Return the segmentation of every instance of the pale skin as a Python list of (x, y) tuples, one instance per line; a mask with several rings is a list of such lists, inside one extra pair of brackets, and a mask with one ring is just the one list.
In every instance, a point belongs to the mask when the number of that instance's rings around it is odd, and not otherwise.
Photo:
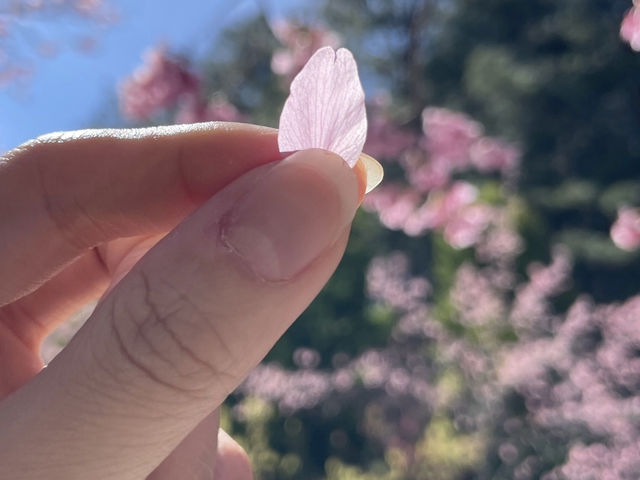
[[(352, 219), (364, 189), (362, 177), (335, 155), (316, 150), (301, 152), (282, 160), (275, 130), (241, 124), (207, 124), (192, 127), (78, 132), (41, 137), (0, 157), (0, 479), (32, 479), (188, 479), (243, 480), (252, 478), (250, 463), (243, 449), (218, 427), (218, 407), (267, 352), (322, 288), (342, 257)], [(39, 353), (43, 338), (80, 307), (97, 298), (98, 306), (72, 342), (44, 369)]]

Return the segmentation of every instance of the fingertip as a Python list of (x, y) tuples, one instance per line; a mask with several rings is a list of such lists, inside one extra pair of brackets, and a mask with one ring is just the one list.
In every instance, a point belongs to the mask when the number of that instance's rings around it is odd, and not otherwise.
[(249, 457), (245, 450), (232, 438), (223, 430), (219, 428), (218, 435), (218, 447), (216, 461), (215, 476), (214, 478), (222, 480), (253, 480), (253, 471)]
[(297, 152), (287, 158), (275, 167), (223, 216), (219, 230), (220, 240), (247, 268), (260, 278), (269, 282), (291, 281), (304, 270), (328, 247), (333, 244), (346, 225), (352, 222), (357, 207), (358, 197), (357, 179), (352, 170), (338, 155), (320, 149), (310, 149)]

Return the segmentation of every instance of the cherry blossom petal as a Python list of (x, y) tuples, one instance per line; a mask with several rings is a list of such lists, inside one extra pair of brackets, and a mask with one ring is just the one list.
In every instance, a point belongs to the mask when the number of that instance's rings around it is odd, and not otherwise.
[(367, 127), (364, 93), (358, 74), (356, 63), (350, 51), (343, 49), (335, 51), (330, 47), (325, 47), (318, 50), (292, 82), (290, 94), (285, 103), (280, 119), (280, 128), (278, 138), (280, 152), (288, 152), (313, 148), (329, 150), (341, 156), (351, 167), (355, 165), (362, 151), (366, 137)]

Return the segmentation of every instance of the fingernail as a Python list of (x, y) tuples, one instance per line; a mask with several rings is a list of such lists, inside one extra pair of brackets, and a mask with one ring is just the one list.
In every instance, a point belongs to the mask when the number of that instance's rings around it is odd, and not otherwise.
[(338, 156), (322, 150), (306, 150), (295, 153), (283, 160), (276, 166), (226, 215), (221, 228), (221, 239), (257, 276), (269, 281), (282, 281), (291, 279), (301, 272), (335, 241), (354, 216), (358, 201), (358, 179), (350, 167)]
[(368, 193), (378, 186), (381, 182), (384, 176), (384, 170), (381, 164), (374, 158), (362, 152), (358, 161), (362, 163), (366, 176), (366, 182), (365, 193)]

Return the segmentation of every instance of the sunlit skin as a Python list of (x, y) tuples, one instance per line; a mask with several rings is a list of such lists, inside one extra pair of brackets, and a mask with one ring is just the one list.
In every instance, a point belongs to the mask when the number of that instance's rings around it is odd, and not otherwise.
[[(337, 155), (317, 150), (294, 154), (284, 160), (277, 147), (276, 130), (243, 124), (204, 124), (195, 126), (53, 134), (28, 143), (6, 154), (0, 161), (0, 441), (0, 478), (22, 479), (45, 478), (158, 479), (191, 478), (241, 479), (252, 478), (249, 463), (242, 449), (218, 427), (217, 407), (254, 367), (328, 280), (343, 254), (352, 218), (367, 186), (366, 171), (378, 171), (370, 160), (361, 160), (353, 170)], [(291, 264), (256, 263), (243, 232), (267, 214), (279, 225), (278, 213), (269, 209), (295, 195), (300, 201), (288, 215), (306, 215), (317, 220), (296, 223), (289, 236), (304, 238), (312, 233), (315, 241), (294, 243)], [(66, 349), (44, 369), (38, 352), (44, 338), (79, 307), (99, 298), (97, 309)], [(257, 212), (251, 195), (258, 195), (265, 212)]]

